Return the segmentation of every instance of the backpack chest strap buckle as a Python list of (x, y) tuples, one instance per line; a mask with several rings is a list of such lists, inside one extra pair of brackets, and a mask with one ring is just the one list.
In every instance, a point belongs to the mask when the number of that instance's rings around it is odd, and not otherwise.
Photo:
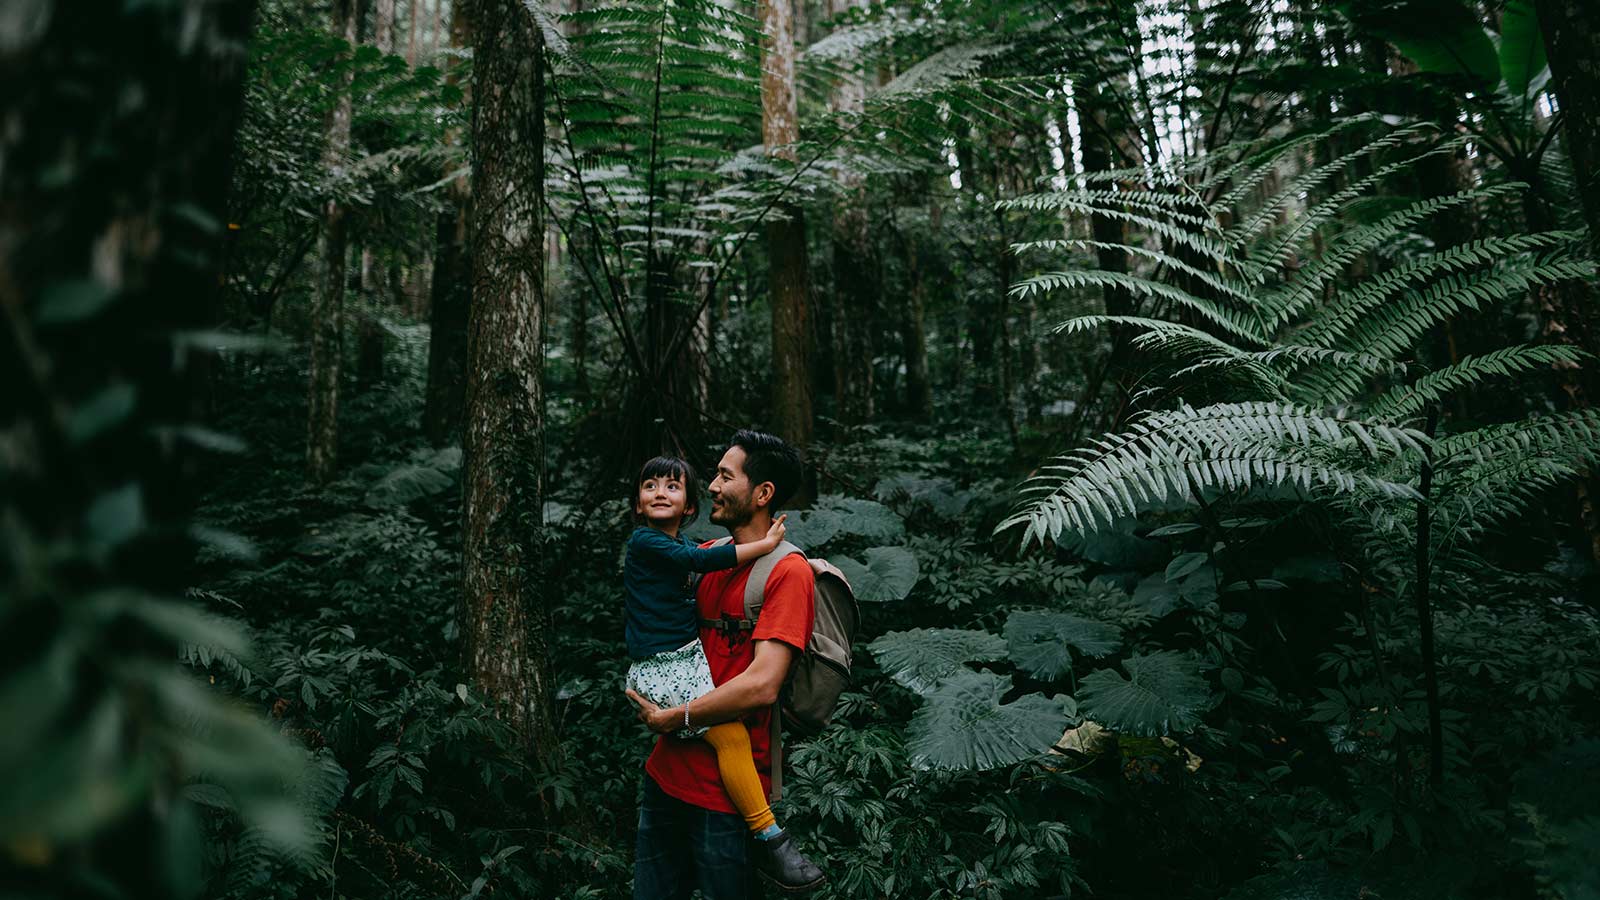
[(701, 618), (700, 623), (701, 627), (715, 631), (731, 637), (736, 633), (754, 630), (755, 623), (752, 619), (739, 617), (729, 614), (725, 614), (717, 619)]

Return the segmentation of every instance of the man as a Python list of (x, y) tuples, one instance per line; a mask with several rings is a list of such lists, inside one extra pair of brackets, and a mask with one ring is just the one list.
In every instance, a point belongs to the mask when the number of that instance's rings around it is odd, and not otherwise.
[[(763, 791), (771, 793), (771, 711), (792, 662), (803, 652), (812, 631), (814, 574), (802, 556), (791, 555), (779, 561), (767, 581), (762, 609), (753, 632), (706, 627), (705, 622), (744, 618), (743, 596), (751, 565), (704, 574), (694, 598), (702, 624), (700, 634), (716, 689), (682, 706), (662, 708), (629, 689), (641, 720), (662, 735), (648, 760), (636, 844), (634, 900), (678, 900), (698, 887), (708, 900), (742, 900), (751, 893), (750, 850), (758, 871), (786, 891), (807, 891), (822, 884), (823, 873), (801, 855), (785, 831), (769, 840), (749, 840), (746, 825), (725, 792), (713, 749), (703, 741), (672, 739), (670, 732), (688, 725), (701, 726), (740, 719), (746, 724)], [(710, 484), (711, 522), (727, 527), (735, 543), (755, 541), (766, 535), (775, 512), (801, 485), (802, 469), (799, 452), (777, 436), (743, 429), (735, 434)]]

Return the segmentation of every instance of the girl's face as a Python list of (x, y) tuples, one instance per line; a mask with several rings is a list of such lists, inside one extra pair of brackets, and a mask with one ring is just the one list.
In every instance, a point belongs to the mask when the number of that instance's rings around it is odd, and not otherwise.
[(641, 516), (654, 527), (675, 529), (682, 521), (689, 501), (683, 480), (671, 475), (649, 477), (640, 482), (635, 507), (636, 515)]

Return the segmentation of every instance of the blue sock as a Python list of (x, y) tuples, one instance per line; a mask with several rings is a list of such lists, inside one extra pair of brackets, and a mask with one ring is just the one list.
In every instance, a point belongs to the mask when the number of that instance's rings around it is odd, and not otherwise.
[(782, 833), (782, 829), (777, 824), (773, 824), (755, 835), (756, 839), (765, 841), (773, 839)]

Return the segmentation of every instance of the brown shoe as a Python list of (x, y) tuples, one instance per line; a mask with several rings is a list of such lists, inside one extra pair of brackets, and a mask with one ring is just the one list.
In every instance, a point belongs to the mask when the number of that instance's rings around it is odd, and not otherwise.
[(826, 880), (823, 871), (801, 853), (786, 830), (781, 830), (779, 834), (768, 840), (754, 839), (753, 861), (757, 872), (782, 891), (788, 893), (801, 893), (811, 891), (822, 885)]

